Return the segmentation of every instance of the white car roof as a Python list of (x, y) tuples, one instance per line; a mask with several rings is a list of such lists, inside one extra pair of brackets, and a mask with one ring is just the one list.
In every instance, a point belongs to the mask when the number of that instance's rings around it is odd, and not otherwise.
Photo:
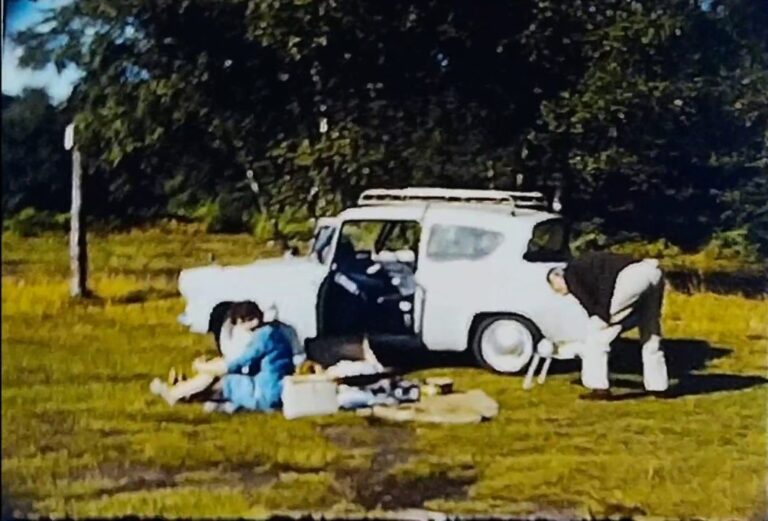
[(339, 220), (337, 217), (323, 216), (325, 217), (318, 217), (315, 223), (316, 227), (327, 226), (332, 226), (337, 224)]
[(352, 220), (406, 220), (419, 221), (423, 218), (427, 204), (403, 204), (401, 205), (389, 205), (373, 206), (355, 207), (342, 211), (336, 218), (341, 221)]
[(483, 226), (495, 228), (502, 227), (507, 227), (512, 223), (529, 227), (541, 221), (562, 216), (547, 212), (535, 210), (518, 209), (513, 213), (506, 207), (502, 206), (475, 204), (435, 203), (406, 204), (354, 207), (341, 212), (335, 219), (339, 221), (354, 220), (404, 220), (421, 221), (428, 215), (430, 219), (448, 223)]

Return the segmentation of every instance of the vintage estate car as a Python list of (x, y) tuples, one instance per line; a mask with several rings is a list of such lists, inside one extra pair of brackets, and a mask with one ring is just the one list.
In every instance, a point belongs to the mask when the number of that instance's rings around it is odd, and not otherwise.
[(304, 345), (319, 339), (357, 335), (414, 345), (434, 351), (471, 350), (483, 366), (501, 373), (517, 373), (530, 361), (541, 337), (560, 343), (584, 338), (589, 316), (572, 296), (559, 296), (546, 284), (546, 271), (565, 262), (570, 254), (565, 219), (550, 211), (543, 195), (537, 192), (408, 188), (397, 190), (367, 190), (361, 195), (357, 206), (317, 222), (309, 256), (258, 260), (248, 265), (223, 267), (216, 265), (182, 270), (178, 286), (187, 306), (179, 321), (196, 333), (217, 332), (223, 307), (236, 300), (254, 300), (264, 309), (278, 309), (280, 321), (294, 327), (298, 341)]

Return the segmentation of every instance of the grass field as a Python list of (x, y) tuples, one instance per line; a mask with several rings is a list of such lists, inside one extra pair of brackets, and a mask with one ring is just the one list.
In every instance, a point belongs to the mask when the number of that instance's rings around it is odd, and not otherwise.
[(344, 514), (415, 507), (457, 513), (494, 512), (575, 516), (610, 515), (727, 519), (764, 519), (766, 510), (766, 431), (768, 386), (763, 385), (768, 367), (768, 302), (732, 296), (668, 294), (665, 319), (668, 358), (678, 397), (666, 401), (639, 396), (639, 347), (630, 341), (616, 347), (614, 384), (628, 399), (613, 403), (579, 401), (576, 367), (563, 363), (545, 385), (524, 393), (519, 377), (499, 377), (472, 367), (433, 368), (417, 374), (451, 375), (461, 389), (482, 388), (500, 403), (501, 413), (494, 421), (472, 426), (435, 426), (375, 423), (347, 414), (287, 422), (279, 415), (207, 415), (194, 405), (170, 408), (147, 392), (149, 379), (212, 349), (211, 338), (188, 333), (174, 321), (183, 305), (174, 288), (179, 268), (206, 263), (211, 253), (222, 263), (242, 262), (271, 253), (246, 236), (211, 236), (158, 230), (91, 237), (91, 285), (99, 299), (75, 304), (67, 299), (66, 237), (53, 235), (26, 239), (4, 234), (2, 248), (2, 473), (4, 513), (81, 516), (263, 517), (271, 513), (306, 511)]

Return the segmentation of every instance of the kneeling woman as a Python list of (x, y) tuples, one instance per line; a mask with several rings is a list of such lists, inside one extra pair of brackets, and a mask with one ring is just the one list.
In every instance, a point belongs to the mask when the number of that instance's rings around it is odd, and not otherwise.
[(207, 361), (198, 358), (193, 364), (193, 369), (198, 373), (195, 377), (172, 386), (167, 385), (158, 380), (154, 381), (151, 386), (153, 392), (163, 397), (172, 404), (180, 400), (200, 399), (207, 400), (206, 409), (231, 412), (238, 409), (245, 409), (255, 411), (268, 411), (281, 407), (282, 379), (294, 372), (292, 341), (278, 323), (264, 323), (262, 311), (253, 303), (249, 303), (252, 311), (247, 321), (242, 322), (243, 326), (254, 329), (254, 333), (241, 355), (231, 360), (219, 358)]

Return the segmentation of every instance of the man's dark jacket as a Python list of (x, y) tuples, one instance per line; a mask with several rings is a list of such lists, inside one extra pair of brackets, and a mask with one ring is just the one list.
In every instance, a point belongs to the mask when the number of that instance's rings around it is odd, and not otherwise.
[(604, 252), (591, 252), (583, 255), (571, 261), (564, 270), (564, 277), (569, 290), (579, 301), (591, 316), (596, 315), (606, 322), (610, 324), (610, 306), (617, 277), (620, 271), (637, 260), (628, 256)]

